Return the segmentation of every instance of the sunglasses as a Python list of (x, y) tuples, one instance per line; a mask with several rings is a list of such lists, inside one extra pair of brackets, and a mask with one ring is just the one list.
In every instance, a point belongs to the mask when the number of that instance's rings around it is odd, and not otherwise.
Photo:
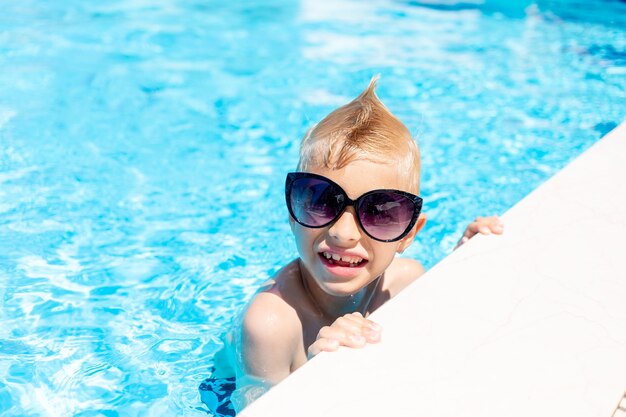
[(421, 210), (423, 201), (421, 197), (399, 190), (388, 189), (372, 190), (362, 195), (355, 200), (350, 199), (342, 188), (331, 180), (320, 175), (302, 172), (296, 172), (287, 174), (285, 191), (288, 210), (293, 219), (303, 226), (311, 228), (319, 228), (327, 226), (338, 219), (348, 206), (353, 206), (356, 213), (357, 221), (361, 228), (369, 237), (382, 242), (391, 242), (399, 240), (406, 236), (414, 225)]

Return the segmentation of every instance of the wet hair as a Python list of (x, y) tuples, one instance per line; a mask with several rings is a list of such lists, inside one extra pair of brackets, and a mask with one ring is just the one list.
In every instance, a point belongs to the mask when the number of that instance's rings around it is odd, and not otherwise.
[(301, 143), (298, 170), (306, 171), (314, 167), (321, 167), (331, 169), (339, 169), (356, 160), (366, 160), (383, 164), (393, 164), (398, 170), (401, 177), (406, 178), (408, 191), (419, 194), (420, 168), (420, 154), (418, 146), (405, 125), (388, 110), (375, 93), (376, 83), (379, 77), (374, 76), (364, 91), (351, 102), (333, 111), (307, 132)]

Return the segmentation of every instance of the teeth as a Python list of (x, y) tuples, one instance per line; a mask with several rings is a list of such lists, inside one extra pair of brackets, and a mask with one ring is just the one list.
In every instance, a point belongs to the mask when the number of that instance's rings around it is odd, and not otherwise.
[(354, 265), (350, 265), (353, 266), (361, 262), (363, 259), (359, 257), (353, 256), (345, 256), (341, 257), (340, 255), (336, 254), (335, 253), (331, 254), (327, 252), (323, 252), (322, 254), (326, 259), (331, 260), (347, 262), (348, 262)]

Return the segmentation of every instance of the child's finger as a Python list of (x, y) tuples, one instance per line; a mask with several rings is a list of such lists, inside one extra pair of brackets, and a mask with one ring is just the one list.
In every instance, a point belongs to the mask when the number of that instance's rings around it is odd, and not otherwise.
[(345, 330), (350, 329), (354, 333), (359, 333), (365, 337), (368, 342), (373, 343), (377, 343), (380, 339), (382, 329), (380, 325), (370, 320), (365, 318), (359, 313), (354, 313), (343, 316), (352, 324)]
[(368, 319), (362, 316), (362, 314), (358, 312), (347, 314), (336, 320), (337, 321), (341, 319), (345, 319), (350, 322), (360, 327), (363, 326), (369, 326), (373, 328), (377, 328), (381, 326)]
[(354, 333), (362, 335), (368, 343), (375, 343), (379, 342), (381, 337), (382, 327), (376, 323), (366, 319), (363, 319), (359, 321), (355, 321), (355, 324), (357, 324), (358, 328), (357, 332), (352, 331)]
[(489, 226), (485, 225), (481, 225), (478, 230), (481, 234), (486, 235), (487, 235), (491, 234), (491, 230)]
[(504, 225), (498, 216), (492, 216), (488, 217), (476, 217), (474, 221), (469, 224), (463, 234), (463, 235), (454, 248), (455, 250), (461, 246), (478, 233), (485, 235), (496, 234), (503, 234), (504, 230)]
[(363, 317), (359, 321), (356, 317), (351, 317), (351, 315), (345, 315), (335, 320), (330, 327), (343, 329), (344, 331), (354, 333), (360, 333), (363, 325)]
[(319, 338), (334, 339), (338, 341), (340, 345), (353, 348), (358, 348), (362, 347), (367, 343), (378, 343), (381, 337), (380, 330), (373, 329), (368, 326), (361, 326), (356, 328), (343, 328), (330, 326), (330, 327), (321, 329), (319, 333)]
[(380, 330), (380, 326), (372, 321), (363, 317), (358, 311), (353, 313), (347, 314), (337, 319), (331, 326), (337, 326), (347, 329), (345, 330), (359, 331), (364, 328), (368, 328), (374, 330)]
[(369, 327), (363, 329), (362, 333), (363, 335), (366, 339), (368, 343), (378, 343), (381, 339), (381, 330), (376, 330)]
[(309, 359), (315, 356), (323, 351), (330, 352), (336, 351), (340, 345), (339, 341), (332, 339), (328, 339), (322, 338), (317, 340), (310, 346), (308, 350), (307, 355)]
[(476, 223), (476, 227), (479, 233), (487, 235), (493, 233), (498, 234), (502, 234), (503, 232), (504, 225), (498, 216), (492, 216), (485, 218), (477, 218)]
[(327, 326), (320, 329), (318, 336), (319, 339), (333, 339), (338, 341), (340, 345), (353, 348), (359, 348), (364, 346), (367, 342), (366, 338), (362, 335), (360, 331), (355, 332), (347, 331), (344, 329), (332, 326)]
[(504, 230), (504, 223), (500, 220), (498, 216), (493, 216), (492, 219), (491, 224), (491, 228), (492, 232), (498, 234), (502, 234)]

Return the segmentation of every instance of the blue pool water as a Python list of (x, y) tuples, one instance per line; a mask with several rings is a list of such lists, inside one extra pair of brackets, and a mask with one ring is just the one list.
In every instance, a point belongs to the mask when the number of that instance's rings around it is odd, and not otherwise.
[(256, 287), (296, 254), (287, 223), (282, 193), (284, 174), (295, 167), (299, 138), (313, 123), (360, 92), (373, 74), (381, 73), (378, 94), (418, 138), (423, 154), (423, 195), (429, 223), (416, 244), (405, 253), (430, 267), (449, 252), (466, 224), (475, 216), (505, 211), (626, 118), (626, 3), (618, 0), (561, 1), (414, 1), (330, 2), (277, 0), (228, 2), (191, 0), (90, 2), (29, 0), (3, 3), (0, 22), (0, 416), (207, 416), (197, 388), (207, 374), (222, 334)]

